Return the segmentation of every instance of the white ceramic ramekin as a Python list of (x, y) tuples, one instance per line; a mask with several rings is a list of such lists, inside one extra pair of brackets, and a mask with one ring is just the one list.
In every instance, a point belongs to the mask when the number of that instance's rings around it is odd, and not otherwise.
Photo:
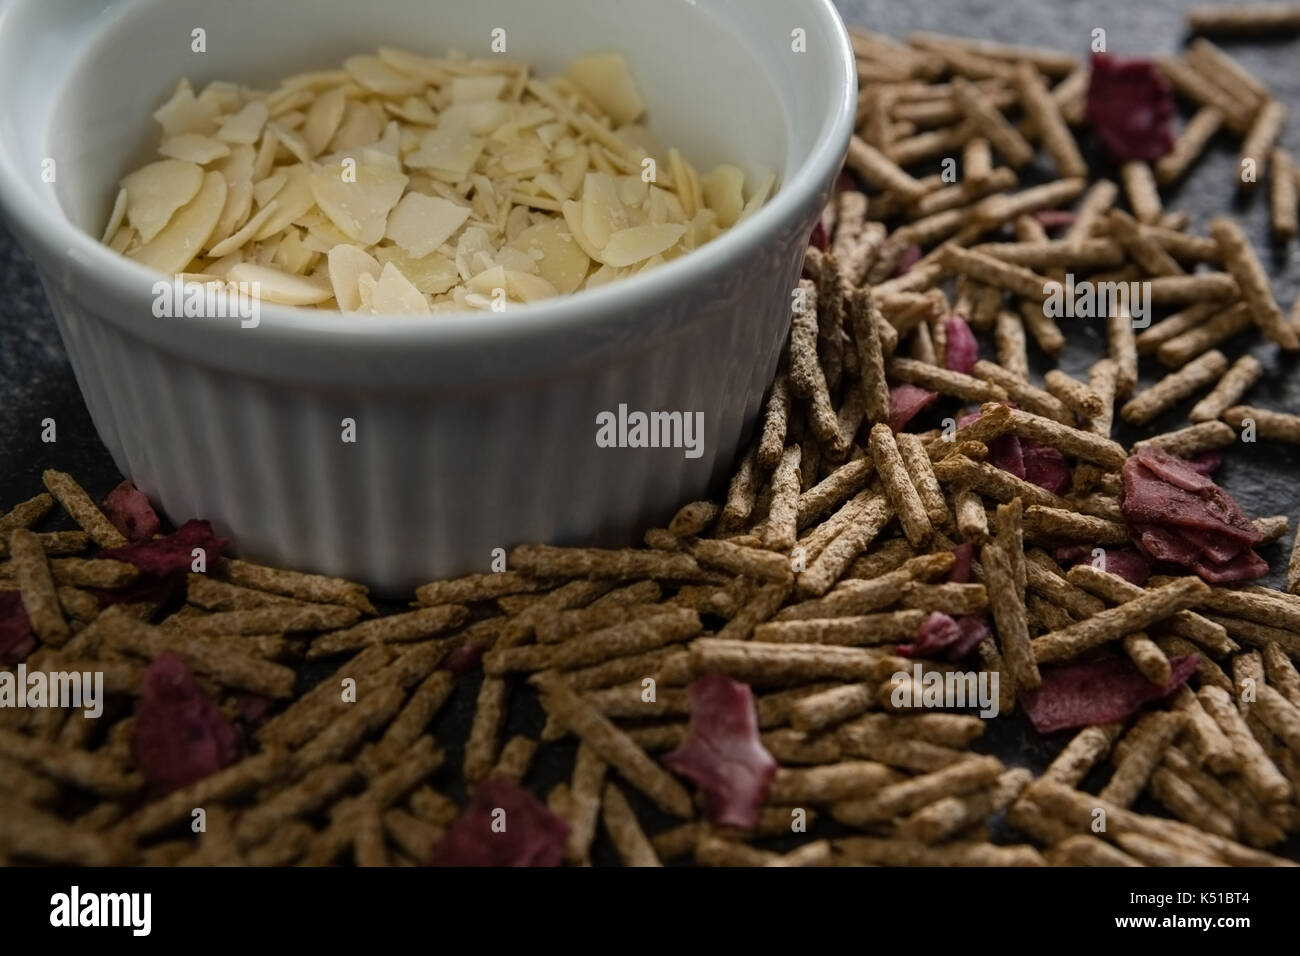
[[(741, 439), (751, 430), (785, 337), (790, 300), (808, 236), (848, 145), (856, 97), (854, 58), (831, 0), (371, 0), (12, 0), (0, 8), (0, 209), (38, 266), (93, 422), (119, 468), (176, 521), (205, 516), (249, 558), (364, 580), (382, 593), (400, 594), (430, 578), (490, 568), (493, 550), (524, 542), (624, 544), (683, 502), (719, 488)], [(433, 318), (367, 318), (264, 305), (256, 329), (232, 319), (153, 317), (151, 285), (160, 277), (97, 243), (121, 175), (149, 159), (158, 135), (150, 116), (182, 76), (267, 87), (291, 72), (328, 67), (385, 43), (435, 55), (454, 48), (485, 57), (495, 28), (506, 30), (507, 54), (549, 74), (588, 51), (625, 53), (648, 102), (651, 128), (702, 167), (725, 161), (780, 174), (780, 191), (758, 214), (708, 246), (642, 276), (584, 293), (506, 312)], [(679, 448), (602, 448), (596, 443), (597, 415), (629, 410), (704, 412), (704, 454), (691, 459)], [(344, 418), (356, 421), (356, 442), (341, 441)]]

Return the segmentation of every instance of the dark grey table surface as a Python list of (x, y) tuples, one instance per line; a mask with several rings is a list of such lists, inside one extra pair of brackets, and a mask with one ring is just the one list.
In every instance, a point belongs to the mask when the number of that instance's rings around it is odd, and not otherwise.
[[(121, 479), (90, 422), (33, 265), (0, 224), (0, 510), (41, 490), (40, 473), (49, 466), (71, 472), (97, 497), (106, 493)], [(1085, 57), (1092, 30), (1106, 29), (1109, 51), (1125, 57), (1175, 51), (1186, 41), (1182, 13), (1194, 0), (922, 0), (836, 0), (845, 21), (900, 38), (914, 30), (933, 30), (1066, 50)], [(1235, 145), (1220, 138), (1178, 190), (1165, 196), (1167, 208), (1188, 210), (1195, 230), (1201, 233), (1212, 216), (1231, 211), (1259, 248), (1267, 250), (1277, 298), (1287, 310), (1300, 287), (1295, 251), (1275, 251), (1268, 236), (1266, 188), (1244, 202), (1235, 197)], [(1300, 491), (1296, 479), (1300, 449), (1259, 444), (1231, 448), (1218, 478), (1252, 516), (1287, 514), (1294, 524), (1300, 516)], [(1300, 38), (1221, 42), (1296, 112), (1300, 114)], [(994, 722), (977, 748), (1040, 772), (1069, 732), (1041, 740), (1020, 718)], [(472, 716), (478, 677), (465, 678), (433, 728), (449, 757), (434, 783), (459, 796), (459, 750)], [(1268, 374), (1249, 396), (1250, 403), (1281, 410), (1300, 411), (1300, 380), (1295, 360), (1279, 357), (1275, 346), (1254, 342), (1250, 349), (1265, 365)], [(1060, 367), (1078, 374), (1105, 349), (1093, 324), (1065, 327), (1069, 343)], [(570, 772), (572, 745), (563, 743), (544, 748), (529, 780), (541, 794)], [(513, 707), (505, 734), (538, 731), (542, 715), (532, 699)], [(1261, 552), (1275, 570), (1267, 583), (1279, 585), (1291, 542), (1291, 536)], [(1155, 425), (1160, 431), (1186, 424), (1187, 402)], [(631, 793), (649, 829), (669, 822)], [(1300, 156), (1300, 123), (1293, 120), (1284, 136), (1285, 145)], [(41, 421), (48, 417), (57, 420), (57, 443), (41, 442)], [(596, 862), (615, 862), (612, 849), (602, 841), (597, 847)], [(1300, 839), (1293, 838), (1280, 852), (1300, 860)], [(1159, 376), (1159, 369), (1144, 365), (1144, 384)], [(1125, 441), (1142, 436), (1136, 431), (1116, 434)], [(1232, 359), (1243, 351), (1240, 345), (1226, 350)]]

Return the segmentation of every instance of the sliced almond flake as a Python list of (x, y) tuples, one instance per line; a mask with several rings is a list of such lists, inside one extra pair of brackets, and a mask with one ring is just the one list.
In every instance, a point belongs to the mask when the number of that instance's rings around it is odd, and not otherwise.
[(564, 134), (566, 129), (566, 125), (556, 122), (551, 122), (538, 126), (536, 132), (539, 138), (546, 145), (548, 149), (554, 151)]
[(447, 200), (411, 193), (401, 198), (389, 215), (385, 235), (412, 257), (420, 258), (434, 251), (445, 242), (463, 225), (470, 215), (470, 209)]
[(418, 150), (406, 157), (406, 164), (411, 167), (427, 169), (438, 172), (451, 174), (459, 179), (469, 174), (485, 145), (485, 140), (471, 135), (466, 128), (458, 126), (439, 126), (423, 136)]
[(479, 102), (487, 100), (498, 100), (506, 87), (507, 77), (503, 75), (486, 75), (482, 76), (463, 76), (452, 79), (449, 87), (452, 104)]
[(279, 211), (279, 202), (273, 198), (267, 204), (236, 232), (209, 248), (207, 252), (208, 256), (222, 257), (230, 254), (242, 248), (247, 242), (251, 241), (266, 222)]
[(674, 191), (684, 211), (686, 218), (693, 217), (697, 210), (693, 191), (690, 185), (690, 179), (686, 164), (679, 151), (674, 148), (669, 150), (669, 168), (675, 184)]
[(464, 295), (462, 308), (470, 307), (479, 311), (494, 311), (495, 301), (492, 297), (478, 293), (469, 293)]
[(273, 264), (292, 274), (304, 275), (310, 270), (318, 254), (305, 246), (298, 230), (290, 227), (283, 237), (272, 260)]
[(607, 265), (602, 265), (588, 276), (582, 288), (591, 289), (606, 285), (625, 276), (629, 270), (612, 267)]
[(589, 271), (591, 259), (574, 238), (571, 232), (560, 221), (551, 220), (531, 226), (510, 241), (510, 247), (527, 252), (531, 257), (536, 259), (538, 273), (561, 293), (568, 294), (577, 290)]
[(248, 103), (237, 112), (223, 120), (217, 134), (219, 139), (232, 143), (251, 145), (256, 143), (269, 116), (268, 109), (264, 101), (255, 100)]
[(401, 104), (385, 102), (384, 107), (388, 112), (414, 124), (429, 126), (437, 125), (437, 115), (427, 101), (417, 96), (406, 97)]
[(343, 64), (345, 69), (361, 86), (383, 96), (402, 97), (419, 92), (425, 84), (417, 79), (399, 72), (388, 65), (377, 56), (369, 55), (358, 55), (347, 58)]
[(640, 206), (647, 199), (649, 184), (637, 176), (619, 176), (616, 181), (620, 200), (626, 207)]
[(309, 175), (310, 191), (316, 203), (341, 231), (354, 241), (370, 245), (378, 243), (384, 235), (388, 215), (402, 195), (408, 179), (403, 173), (380, 166), (358, 164), (355, 169), (355, 182), (343, 181), (343, 167), (339, 165), (322, 166)]
[(757, 179), (758, 184), (745, 206), (737, 222), (743, 221), (756, 212), (767, 200), (771, 194), (776, 184), (776, 178), (774, 174), (768, 173)]
[(188, 80), (181, 80), (171, 98), (153, 113), (153, 117), (163, 128), (164, 135), (169, 137), (186, 133), (211, 134), (216, 130), (220, 109), (216, 103), (197, 99)]
[(262, 265), (245, 262), (232, 267), (227, 274), (228, 281), (256, 283), (259, 297), (268, 302), (293, 306), (302, 306), (318, 304), (332, 297), (332, 291), (327, 281), (319, 277), (307, 277), (296, 275)]
[(505, 273), (507, 294), (513, 299), (527, 303), (557, 296), (559, 292), (553, 285), (541, 277), (507, 269)]
[(496, 251), (494, 257), (496, 263), (502, 265), (508, 272), (519, 272), (531, 275), (539, 275), (538, 261), (527, 253), (511, 246), (505, 246)]
[(619, 125), (635, 122), (645, 111), (645, 104), (628, 67), (627, 61), (622, 55), (613, 53), (587, 55), (572, 62), (567, 71), (567, 75), (583, 92)]
[(320, 95), (309, 107), (303, 126), (300, 132), (313, 156), (320, 154), (336, 133), (343, 117), (347, 103), (344, 87), (335, 87)]
[(226, 204), (221, 210), (221, 219), (217, 219), (217, 225), (208, 239), (208, 245), (213, 246), (235, 232), (248, 219), (248, 215), (252, 210), (252, 183), (245, 179), (231, 179), (224, 169), (217, 169), (226, 179)]
[(270, 118), (275, 118), (307, 106), (313, 101), (315, 94), (311, 89), (282, 87), (268, 96), (266, 102)]
[(744, 185), (745, 177), (743, 171), (734, 165), (723, 164), (714, 167), (702, 180), (702, 187), (706, 204), (717, 213), (719, 223), (725, 227), (730, 227), (737, 221), (744, 208)]
[(127, 205), (127, 192), (125, 188), (119, 188), (102, 240), (106, 245), (116, 233), (124, 221)]
[(314, 155), (303, 137), (291, 130), (274, 121), (268, 121), (267, 126), (268, 132), (273, 133), (278, 137), (280, 141), (299, 162), (310, 167)]
[(224, 206), (227, 188), (224, 177), (216, 171), (203, 174), (200, 188), (191, 200), (174, 214), (164, 228), (141, 246), (126, 253), (131, 258), (168, 276), (182, 271), (199, 253), (214, 229)]
[(635, 267), (634, 271), (638, 274), (649, 271), (662, 265), (667, 261), (663, 255), (657, 255), (647, 259)]
[(282, 238), (278, 235), (269, 239), (244, 248), (252, 250), (248, 261), (258, 266), (270, 267)]
[(612, 177), (621, 172), (609, 161), (607, 153), (596, 144), (589, 146), (590, 152), (589, 160), (591, 168), (598, 173)]
[(382, 111), (368, 103), (355, 100), (348, 100), (342, 120), (327, 148), (332, 152), (353, 148), (374, 142), (381, 134), (385, 123)]
[(571, 196), (576, 195), (581, 187), (590, 164), (590, 154), (586, 145), (576, 144), (574, 155), (567, 159), (561, 160), (558, 165), (558, 174), (562, 185)]
[(364, 273), (358, 276), (358, 293), (360, 301), (359, 311), (371, 313), (374, 288), (377, 283), (377, 277)]
[(687, 227), (681, 224), (665, 223), (641, 225), (621, 230), (612, 234), (608, 242), (602, 249), (601, 259), (605, 264), (616, 267), (630, 266), (654, 255), (660, 254), (678, 242), (686, 231)]
[(519, 205), (512, 205), (506, 217), (505, 226), (505, 231), (508, 241), (513, 242), (526, 230), (532, 225), (532, 217), (527, 207)]
[(500, 165), (506, 174), (526, 176), (545, 171), (548, 156), (546, 147), (531, 132), (499, 157)]
[(263, 135), (255, 157), (252, 178), (255, 183), (271, 175), (279, 145), (279, 138), (272, 130), (266, 130)]
[(311, 182), (311, 175), (303, 165), (294, 165), (285, 169), (287, 180), (284, 186), (275, 196), (279, 208), (273, 216), (267, 220), (255, 236), (259, 240), (265, 240), (274, 236), (309, 210), (315, 202)]
[(293, 110), (275, 117), (275, 121), (282, 130), (286, 129), (295, 131), (302, 125), (305, 120), (306, 115), (304, 111), (300, 110)]
[(220, 113), (229, 113), (239, 110), (243, 103), (238, 85), (227, 81), (212, 81), (199, 93), (197, 98), (203, 103), (216, 106)]
[(437, 125), (467, 129), (471, 134), (483, 136), (491, 133), (508, 121), (511, 109), (507, 104), (493, 100), (482, 100), (450, 104), (440, 111)]
[(450, 81), (450, 74), (441, 62), (436, 60), (393, 47), (381, 47), (377, 50), (379, 59), (395, 70), (428, 83), (442, 85)]
[(228, 278), (229, 269), (245, 260), (242, 250), (219, 259), (207, 261), (204, 265), (205, 272), (215, 276), (224, 281)]
[(288, 181), (289, 176), (287, 167), (278, 170), (271, 175), (253, 185), (253, 198), (259, 206), (265, 205), (277, 194), (282, 190)]
[(311, 71), (295, 75), (282, 82), (281, 86), (293, 90), (305, 89), (314, 90), (325, 89), (349, 82), (351, 78), (349, 73), (345, 70)]
[(194, 163), (201, 165), (205, 165), (230, 154), (230, 149), (228, 145), (216, 138), (194, 133), (185, 133), (163, 139), (159, 147), (159, 153), (166, 157)]
[(603, 248), (613, 234), (630, 226), (628, 211), (619, 198), (617, 184), (613, 176), (602, 173), (588, 173), (584, 180), (582, 196), (582, 222), (584, 234), (592, 245), (599, 249)]
[(421, 293), (439, 295), (445, 293), (460, 281), (460, 276), (453, 262), (446, 255), (436, 252), (417, 259), (409, 257), (397, 247), (379, 247), (374, 252), (380, 262), (392, 262), (411, 282)]
[(592, 259), (599, 259), (599, 251), (589, 239), (584, 231), (583, 224), (582, 203), (572, 200), (562, 204), (562, 213), (571, 235), (585, 254)]
[(561, 212), (563, 207), (559, 201), (541, 196), (532, 195), (519, 191), (509, 193), (508, 198), (514, 203), (552, 212)]
[(656, 158), (659, 165), (666, 165), (667, 152), (661, 140), (647, 127), (638, 123), (618, 126), (613, 133), (632, 150), (642, 155)]
[(177, 211), (191, 201), (199, 192), (204, 180), (204, 170), (194, 163), (171, 159), (150, 163), (125, 177), (120, 184), (127, 192), (126, 220), (137, 231), (143, 243), (148, 243), (161, 232)]
[(685, 251), (696, 248), (708, 241), (716, 224), (717, 214), (711, 209), (703, 208), (688, 224), (680, 244), (681, 248)]
[(423, 295), (401, 272), (394, 263), (388, 262), (384, 266), (371, 294), (371, 308), (376, 314), (383, 315), (397, 314), (430, 315), (429, 303)]

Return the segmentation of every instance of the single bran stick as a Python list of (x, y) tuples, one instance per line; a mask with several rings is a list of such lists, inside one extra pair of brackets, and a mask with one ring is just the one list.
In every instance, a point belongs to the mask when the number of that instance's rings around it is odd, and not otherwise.
[(1284, 148), (1275, 148), (1271, 155), (1271, 164), (1272, 168), (1270, 198), (1271, 223), (1274, 238), (1284, 246), (1297, 234), (1297, 188), (1295, 163), (1289, 151)]
[(797, 522), (800, 499), (800, 471), (801, 450), (799, 445), (792, 445), (784, 449), (778, 460), (772, 479), (772, 499), (763, 535), (763, 547), (778, 552), (786, 552), (793, 547), (797, 537)]
[(908, 467), (900, 452), (892, 431), (887, 423), (882, 422), (873, 427), (870, 434), (869, 449), (889, 501), (910, 544), (917, 548), (922, 547), (930, 540), (933, 530), (925, 503), (910, 477)]
[(1035, 128), (1046, 150), (1052, 157), (1062, 177), (1082, 177), (1088, 174), (1088, 167), (1061, 112), (1058, 104), (1049, 93), (1038, 70), (1029, 63), (1022, 61), (1017, 64), (1015, 79), (1021, 102), (1028, 118)]
[(953, 80), (953, 94), (955, 102), (975, 128), (977, 133), (988, 140), (998, 152), (1003, 155), (1011, 166), (1019, 168), (1033, 161), (1035, 149), (1006, 119), (998, 109), (980, 89), (963, 78), (959, 77)]
[(981, 548), (981, 560), (986, 574), (993, 614), (1002, 653), (1019, 689), (1032, 689), (1038, 687), (1041, 682), (1033, 646), (1030, 640), (1022, 587), (1018, 590), (1011, 561), (1000, 545), (991, 542)]
[(662, 865), (654, 848), (646, 836), (629, 804), (619, 788), (612, 783), (607, 783), (604, 790), (602, 813), (604, 825), (624, 865), (635, 867), (656, 867)]
[(1226, 410), (1237, 403), (1263, 375), (1263, 367), (1260, 362), (1248, 353), (1239, 358), (1224, 374), (1213, 390), (1196, 404), (1189, 413), (1189, 420), (1197, 423), (1217, 420)]
[(1121, 416), (1132, 425), (1146, 425), (1181, 401), (1223, 378), (1228, 369), (1228, 359), (1216, 349), (1204, 353), (1178, 370), (1167, 375), (1149, 388), (1137, 394), (1121, 408)]
[(1182, 578), (1158, 588), (1147, 591), (1132, 600), (1100, 612), (1066, 628), (1051, 632), (1032, 641), (1034, 656), (1041, 663), (1067, 660), (1089, 650), (1137, 631), (1142, 631), (1178, 612), (1194, 605), (1209, 593), (1209, 587), (1198, 578)]
[(1131, 160), (1121, 164), (1120, 179), (1134, 216), (1140, 222), (1146, 224), (1155, 224), (1160, 220), (1163, 210), (1156, 182), (1150, 166), (1146, 163), (1139, 160)]
[(1253, 319), (1267, 337), (1289, 351), (1300, 350), (1300, 335), (1285, 319), (1272, 293), (1268, 277), (1254, 250), (1236, 222), (1226, 217), (1217, 217), (1211, 223), (1210, 232), (1219, 244), (1226, 267), (1236, 281), (1251, 311)]
[(36, 535), (24, 527), (17, 527), (8, 536), (9, 548), (23, 605), (29, 619), (33, 633), (43, 642), (54, 647), (64, 646), (71, 637), (71, 632), (62, 612), (55, 586), (45, 554)]
[(1160, 762), (1163, 753), (1183, 730), (1184, 722), (1181, 714), (1157, 711), (1143, 716), (1120, 743), (1128, 745), (1119, 760), (1112, 778), (1102, 790), (1100, 796), (1121, 806), (1129, 807), (1146, 786), (1151, 775)]
[(850, 302), (850, 325), (858, 353), (859, 374), (865, 390), (867, 419), (873, 424), (888, 421), (890, 408), (888, 383), (885, 374), (883, 353), (879, 330), (886, 323), (868, 289), (855, 290)]
[(1177, 182), (1197, 161), (1215, 135), (1224, 124), (1224, 113), (1214, 106), (1203, 106), (1188, 120), (1170, 152), (1156, 162), (1154, 169), (1157, 181), (1162, 186), (1170, 186)]
[[(1272, 152), (1278, 141), (1288, 112), (1286, 104), (1279, 100), (1271, 99), (1257, 112), (1242, 144), (1238, 168), (1244, 172), (1238, 179), (1238, 189), (1252, 190), (1256, 184), (1266, 176)], [(1249, 177), (1243, 175), (1248, 163), (1253, 167), (1254, 175)]]

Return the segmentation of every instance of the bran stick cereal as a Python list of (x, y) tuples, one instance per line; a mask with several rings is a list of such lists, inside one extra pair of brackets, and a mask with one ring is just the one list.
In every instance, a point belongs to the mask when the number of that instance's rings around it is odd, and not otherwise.
[(1070, 659), (1085, 651), (1137, 631), (1141, 631), (1202, 600), (1210, 589), (1198, 578), (1182, 578), (1112, 608), (1100, 612), (1067, 628), (1049, 633), (1033, 640), (1032, 647), (1037, 660), (1044, 663)]
[(1198, 402), (1189, 413), (1189, 419), (1194, 422), (1209, 422), (1217, 419), (1230, 407), (1237, 403), (1262, 376), (1264, 367), (1252, 355), (1244, 355), (1231, 366), (1211, 392)]
[(1204, 353), (1178, 370), (1167, 375), (1149, 388), (1137, 394), (1121, 408), (1121, 416), (1131, 424), (1147, 424), (1185, 398), (1222, 379), (1228, 369), (1228, 362), (1225, 356), (1216, 349)]
[(629, 781), (666, 812), (686, 819), (692, 816), (691, 800), (684, 788), (608, 720), (571, 690), (560, 675), (550, 672), (545, 672), (531, 677), (531, 682), (543, 692), (543, 704), (587, 744), (603, 760), (616, 769)]
[(64, 646), (72, 635), (63, 614), (45, 554), (36, 535), (24, 527), (14, 529), (8, 536), (9, 548), (23, 605), (30, 621), (33, 633), (44, 642), (55, 647)]
[(1226, 217), (1218, 217), (1211, 222), (1211, 233), (1219, 244), (1226, 267), (1236, 281), (1251, 311), (1253, 319), (1267, 337), (1289, 351), (1300, 349), (1300, 336), (1285, 320), (1273, 296), (1268, 278), (1255, 252), (1236, 222)]
[(1018, 688), (1029, 689), (1037, 687), (1041, 682), (1033, 646), (1030, 641), (1022, 588), (1017, 588), (1014, 570), (1006, 553), (999, 544), (985, 544), (981, 550), (981, 561), (985, 570), (994, 619), (1002, 652)]

